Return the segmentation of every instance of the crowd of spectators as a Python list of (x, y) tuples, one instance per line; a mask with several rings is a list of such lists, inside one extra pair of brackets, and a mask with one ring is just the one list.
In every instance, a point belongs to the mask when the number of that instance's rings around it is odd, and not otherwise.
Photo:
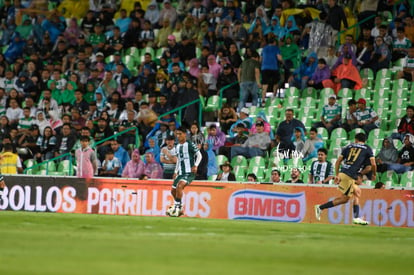
[[(273, 97), (282, 96), (281, 89), (287, 85), (301, 89), (312, 87), (316, 89), (331, 88), (328, 104), (324, 106), (320, 121), (312, 126), (325, 128), (329, 131), (342, 126), (350, 130), (359, 126), (368, 133), (379, 126), (378, 116), (363, 97), (350, 100), (345, 122), (341, 118), (342, 107), (336, 102), (339, 90), (346, 88), (358, 90), (367, 85), (358, 72), (367, 67), (375, 73), (399, 60), (411, 60), (411, 42), (414, 37), (414, 20), (408, 0), (389, 6), (382, 1), (307, 1), (303, 5), (291, 0), (238, 1), (232, 0), (194, 0), (135, 2), (131, 10), (124, 9), (119, 1), (91, 1), (81, 18), (64, 18), (68, 11), (59, 8), (66, 1), (17, 1), (4, 0), (0, 12), (1, 27), (0, 82), (0, 131), (1, 147), (11, 143), (21, 160), (34, 159), (38, 162), (61, 156), (71, 159), (76, 155), (92, 161), (95, 175), (143, 178), (171, 178), (176, 154), (174, 150), (174, 129), (181, 124), (187, 127), (192, 140), (201, 149), (204, 159), (197, 179), (205, 179), (218, 174), (220, 179), (232, 179), (232, 166), (228, 163), (218, 166), (214, 156), (223, 155), (229, 159), (241, 155), (246, 157), (267, 156), (271, 148), (298, 153), (305, 161), (318, 158), (327, 152), (320, 149), (326, 147), (315, 128), (306, 128), (299, 118), (294, 118), (294, 109), (284, 109), (285, 118), (276, 126), (267, 121), (266, 114), (257, 114), (252, 119), (248, 106), (264, 107)], [(221, 92), (226, 103), (213, 118), (217, 123), (205, 127), (197, 124), (199, 104), (193, 104), (183, 109), (178, 122), (176, 113), (160, 116), (201, 97), (208, 99), (230, 84), (234, 84)], [(337, 34), (351, 25), (347, 20), (355, 15), (361, 23), (358, 37), (349, 33), (341, 40), (337, 40)], [(397, 137), (405, 143), (412, 142), (405, 134), (414, 134), (414, 128), (405, 124)], [(112, 139), (108, 137), (131, 127), (139, 128), (139, 143), (133, 130)], [(412, 81), (411, 71), (403, 71), (396, 76)], [(300, 182), (299, 170), (292, 171), (292, 182)], [(383, 12), (394, 7), (393, 18), (385, 18)], [(87, 148), (96, 148), (96, 158), (89, 155)], [(401, 166), (393, 165), (392, 170), (405, 171)], [(311, 181), (319, 182), (325, 180), (312, 176)], [(58, 9), (47, 10), (50, 2)], [(364, 20), (367, 15), (374, 15), (370, 20)], [(250, 175), (250, 180), (257, 180), (256, 175)], [(413, 124), (411, 117), (406, 124)]]

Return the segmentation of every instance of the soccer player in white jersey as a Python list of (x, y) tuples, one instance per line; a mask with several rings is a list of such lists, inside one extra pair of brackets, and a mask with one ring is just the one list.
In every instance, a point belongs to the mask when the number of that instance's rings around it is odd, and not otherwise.
[(174, 199), (174, 205), (167, 210), (167, 215), (172, 216), (180, 216), (183, 214), (182, 203), (183, 191), (185, 187), (191, 183), (194, 179), (197, 172), (198, 165), (200, 164), (202, 157), (201, 153), (195, 144), (188, 140), (186, 136), (186, 129), (182, 127), (178, 127), (175, 132), (178, 142), (176, 146), (177, 160), (175, 171), (173, 177), (174, 181), (172, 186), (171, 193)]

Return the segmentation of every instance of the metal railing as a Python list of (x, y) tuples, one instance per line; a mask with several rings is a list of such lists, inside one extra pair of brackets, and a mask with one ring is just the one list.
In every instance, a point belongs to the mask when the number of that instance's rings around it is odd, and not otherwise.
[[(338, 31), (336, 44), (338, 47), (341, 43), (341, 35), (349, 30), (350, 30), (357, 27), (363, 23), (367, 21), (372, 19), (372, 18), (376, 17), (376, 15), (372, 15), (362, 20), (351, 26), (350, 26), (344, 30), (343, 30), (339, 32)], [(355, 38), (355, 40), (357, 39), (358, 35), (358, 30), (360, 29), (355, 29), (357, 30), (357, 34)]]
[[(46, 168), (46, 175), (50, 174), (49, 173), (49, 162), (55, 161), (56, 160), (69, 158), (69, 171), (72, 171), (73, 167), (73, 156), (72, 152), (68, 152), (56, 157), (50, 159), (26, 168), (24, 169), (23, 174), (27, 174), (27, 171), (35, 169), (39, 167), (41, 167), (45, 166)], [(113, 139), (118, 136), (122, 135), (133, 130), (135, 130), (135, 145), (138, 149), (140, 143), (139, 138), (139, 130), (138, 128), (134, 126), (124, 130), (107, 138), (106, 138), (95, 143), (91, 148), (94, 149), (100, 144)]]

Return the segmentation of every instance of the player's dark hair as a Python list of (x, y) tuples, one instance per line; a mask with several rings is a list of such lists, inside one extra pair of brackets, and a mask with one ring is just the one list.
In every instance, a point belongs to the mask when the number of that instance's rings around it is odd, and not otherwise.
[(325, 148), (320, 148), (319, 150), (318, 148), (318, 153), (321, 152), (325, 154), (326, 156), (328, 154), (328, 150)]
[(374, 189), (381, 189), (385, 184), (382, 182), (377, 182), (375, 185)]
[(366, 140), (366, 135), (363, 133), (359, 133), (355, 135), (355, 140), (362, 142), (365, 142)]
[(353, 99), (348, 100), (348, 104), (347, 102), (348, 106), (355, 105), (358, 103)]
[(177, 128), (176, 131), (180, 131), (184, 133), (186, 133), (186, 128), (182, 126), (181, 126)]
[(317, 132), (317, 129), (315, 127), (311, 127), (310, 130), (310, 132)]
[(406, 107), (407, 110), (410, 109), (414, 111), (414, 106), (412, 105), (410, 105)]

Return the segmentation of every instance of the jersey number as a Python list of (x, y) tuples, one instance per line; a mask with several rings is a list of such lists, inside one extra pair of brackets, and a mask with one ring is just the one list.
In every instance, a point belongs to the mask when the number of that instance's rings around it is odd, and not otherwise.
[(352, 163), (356, 161), (356, 160), (360, 154), (362, 150), (361, 148), (351, 148), (350, 150), (347, 158), (347, 162), (352, 162)]

